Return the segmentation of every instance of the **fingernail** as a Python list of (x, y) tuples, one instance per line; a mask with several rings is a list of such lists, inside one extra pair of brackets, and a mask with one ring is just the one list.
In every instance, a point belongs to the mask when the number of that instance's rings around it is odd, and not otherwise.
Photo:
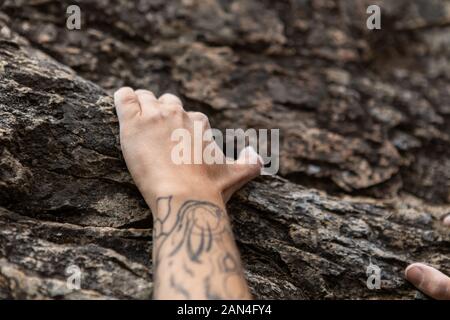
[(424, 275), (423, 271), (420, 266), (410, 265), (405, 271), (405, 275), (407, 280), (411, 282), (416, 287), (420, 288), (422, 284), (424, 279)]
[(247, 153), (249, 157), (256, 158), (257, 158), (260, 164), (263, 165), (263, 163), (264, 163), (262, 158), (256, 151), (253, 147), (254, 146), (247, 146), (243, 151)]
[(450, 215), (448, 215), (443, 219), (443, 223), (445, 226), (449, 226), (450, 228)]
[(257, 157), (260, 165), (263, 165), (264, 162), (263, 159), (256, 151), (251, 145), (250, 148), (250, 152), (253, 153), (253, 156)]

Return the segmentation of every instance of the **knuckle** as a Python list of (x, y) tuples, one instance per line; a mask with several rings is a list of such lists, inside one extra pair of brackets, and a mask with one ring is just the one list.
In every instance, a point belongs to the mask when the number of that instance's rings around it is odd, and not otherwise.
[(164, 113), (160, 111), (154, 111), (156, 112), (152, 112), (148, 114), (147, 118), (151, 121), (157, 121), (163, 118), (164, 117)]
[(171, 104), (167, 106), (167, 110), (173, 115), (177, 114), (181, 114), (183, 110), (182, 106), (178, 104), (174, 103)]
[(160, 98), (160, 100), (165, 102), (168, 103), (174, 103), (181, 104), (181, 100), (175, 95), (168, 93), (164, 93)]
[(164, 93), (161, 97), (161, 99), (165, 99), (173, 97), (175, 97), (173, 94), (169, 93)]
[(139, 89), (135, 91), (135, 94), (139, 96), (142, 95), (142, 96), (146, 95), (150, 95), (150, 96), (154, 97), (154, 93), (152, 91), (141, 89)]
[(119, 98), (124, 96), (125, 95), (131, 94), (133, 93), (133, 89), (129, 87), (121, 87), (121, 88), (115, 91), (114, 96), (115, 98)]
[(207, 116), (203, 113), (199, 112), (194, 112), (192, 115), (194, 120), (200, 121), (204, 123), (205, 124), (209, 124), (209, 120)]
[(209, 120), (207, 116), (206, 115), (206, 114), (199, 112), (198, 113), (198, 117), (204, 122), (209, 122)]
[(127, 94), (123, 96), (121, 100), (122, 100), (121, 102), (126, 105), (131, 104), (137, 103), (137, 99), (136, 95), (132, 94)]

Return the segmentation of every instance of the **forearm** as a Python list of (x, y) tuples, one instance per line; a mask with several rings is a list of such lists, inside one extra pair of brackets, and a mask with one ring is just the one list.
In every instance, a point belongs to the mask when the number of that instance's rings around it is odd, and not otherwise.
[(159, 299), (250, 299), (251, 297), (243, 274), (240, 256), (235, 243), (226, 211), (221, 198), (204, 195), (199, 197), (184, 195), (169, 195), (165, 197), (160, 197), (151, 205), (154, 216), (153, 249), (154, 277), (154, 298)]

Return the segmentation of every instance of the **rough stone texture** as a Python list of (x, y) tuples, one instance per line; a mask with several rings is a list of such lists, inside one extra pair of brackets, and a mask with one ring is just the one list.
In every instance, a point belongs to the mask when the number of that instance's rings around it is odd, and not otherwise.
[[(439, 225), (439, 219), (450, 210), (450, 2), (425, 0), (375, 1), (382, 6), (382, 31), (369, 32), (365, 27), (367, 1), (352, 0), (226, 1), (215, 0), (107, 1), (79, 0), (83, 19), (81, 32), (65, 29), (65, 9), (72, 1), (32, 0), (5, 0), (0, 10), (0, 298), (149, 298), (151, 294), (151, 215), (128, 174), (120, 154), (118, 127), (110, 94), (120, 85), (149, 88), (159, 94), (168, 91), (181, 95), (188, 109), (206, 112), (216, 128), (281, 128), (281, 177), (261, 177), (236, 195), (229, 204), (233, 225), (253, 292), (258, 298), (413, 298), (415, 290), (403, 280), (403, 269), (411, 261), (425, 261), (450, 274), (450, 234)], [(65, 286), (65, 267), (75, 263), (83, 269), (82, 291), (72, 292)], [(382, 269), (382, 289), (370, 291), (366, 286), (366, 269), (370, 261)]]

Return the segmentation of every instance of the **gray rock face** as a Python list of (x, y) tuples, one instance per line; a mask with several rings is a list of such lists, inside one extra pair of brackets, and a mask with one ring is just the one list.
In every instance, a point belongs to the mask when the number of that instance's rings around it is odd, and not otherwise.
[[(350, 16), (364, 20), (365, 13), (350, 1), (289, 1), (284, 3), (247, 1), (79, 1), (83, 12), (82, 31), (69, 31), (64, 28), (66, 1), (5, 1), (0, 12), (0, 298), (52, 298), (149, 299), (152, 291), (151, 258), (151, 215), (128, 173), (120, 152), (117, 120), (110, 95), (113, 89), (124, 84), (152, 89), (158, 93), (170, 91), (181, 95), (189, 109), (207, 112), (213, 126), (221, 128), (281, 128), (281, 177), (261, 177), (239, 192), (228, 206), (252, 291), (257, 298), (414, 298), (414, 289), (403, 280), (403, 270), (410, 261), (425, 261), (450, 274), (450, 234), (440, 226), (439, 219), (450, 211), (450, 102), (449, 31), (444, 8), (449, 1), (429, 2), (414, 0), (405, 17), (400, 4), (386, 6), (386, 24), (380, 34), (368, 33)], [(72, 264), (80, 267), (83, 275), (79, 292), (67, 289), (65, 269)], [(366, 270), (370, 263), (381, 268), (381, 290), (368, 290)]]

